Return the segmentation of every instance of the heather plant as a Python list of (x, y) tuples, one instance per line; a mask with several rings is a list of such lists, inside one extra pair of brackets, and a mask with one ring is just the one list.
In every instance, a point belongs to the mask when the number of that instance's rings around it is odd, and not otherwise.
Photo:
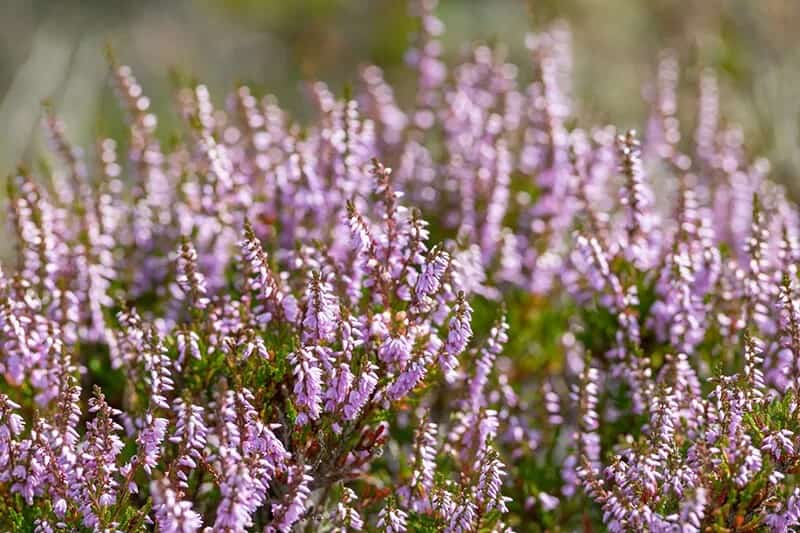
[(420, 27), (406, 56), (417, 87), (408, 103), (401, 101), (376, 65), (362, 68), (359, 83), (341, 97), (320, 81), (306, 87), (315, 118), (299, 123), (272, 98), (238, 86), (219, 110), (204, 85), (178, 88), (174, 99), (184, 130), (167, 144), (159, 134), (157, 119), (131, 69), (110, 58), (111, 79), (128, 121), (124, 139), (99, 139), (92, 156), (72, 144), (53, 109), (45, 109), (43, 121), (52, 155), (37, 173), (21, 166), (8, 180), (9, 227), (17, 246), (15, 261), (0, 272), (0, 522), (11, 531), (350, 531), (573, 531), (792, 531), (800, 521), (798, 392), (800, 343), (798, 212), (781, 188), (768, 179), (769, 164), (749, 154), (738, 129), (723, 126), (714, 73), (701, 74), (693, 138), (678, 119), (679, 64), (665, 51), (647, 95), (652, 112), (643, 134), (583, 123), (570, 89), (570, 36), (563, 23), (527, 37), (530, 65), (511, 65), (500, 46), (474, 45), (454, 67), (444, 61), (439, 40), (444, 27), (427, 0), (413, 6)]

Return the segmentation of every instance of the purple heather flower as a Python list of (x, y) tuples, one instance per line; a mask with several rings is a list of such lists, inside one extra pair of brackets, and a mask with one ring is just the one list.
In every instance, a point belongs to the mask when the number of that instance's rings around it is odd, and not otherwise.
[(468, 495), (462, 494), (460, 498), (455, 502), (452, 513), (445, 517), (448, 523), (447, 530), (456, 533), (465, 533), (474, 529), (474, 524), (476, 520), (477, 512), (476, 505)]
[(165, 395), (171, 392), (174, 387), (171, 370), (172, 362), (167, 354), (167, 350), (163, 342), (159, 337), (154, 328), (151, 328), (145, 335), (144, 342), (145, 346), (140, 356), (142, 357), (147, 375), (145, 379), (150, 388), (151, 394), (150, 400), (157, 406), (166, 409), (170, 408)]
[(122, 413), (108, 405), (102, 393), (97, 388), (94, 395), (89, 400), (89, 412), (95, 417), (87, 423), (87, 430), (82, 444), (79, 462), (75, 470), (70, 472), (72, 486), (76, 493), (74, 497), (80, 506), (84, 525), (91, 528), (104, 526), (99, 517), (103, 510), (116, 503), (119, 471), (118, 472), (117, 458), (125, 445), (118, 434), (123, 428), (112, 419)]
[(548, 423), (558, 427), (564, 420), (561, 414), (561, 407), (559, 395), (554, 391), (550, 382), (546, 382), (543, 387), (544, 391), (544, 398), (545, 408), (548, 414)]
[(153, 468), (156, 467), (162, 450), (162, 444), (166, 435), (168, 420), (165, 418), (154, 417), (152, 413), (148, 412), (145, 416), (142, 427), (139, 432), (137, 439), (137, 444), (140, 451), (136, 461), (141, 461), (142, 467), (149, 476)]
[(379, 137), (382, 143), (389, 147), (397, 146), (403, 139), (403, 135), (408, 123), (408, 119), (406, 115), (396, 102), (393, 89), (384, 79), (382, 70), (373, 64), (361, 69), (361, 79), (365, 86), (365, 91), (359, 100), (360, 106), (366, 115), (374, 118), (377, 125)]
[(329, 282), (315, 275), (309, 281), (306, 296), (306, 308), (303, 321), (304, 340), (309, 343), (316, 342), (331, 342), (336, 334), (336, 322), (339, 314), (338, 305)]
[(181, 291), (190, 299), (192, 305), (199, 309), (205, 309), (209, 302), (207, 295), (206, 279), (204, 275), (198, 271), (198, 261), (196, 249), (190, 241), (184, 240), (177, 253), (177, 271), (176, 282)]
[(423, 422), (416, 432), (415, 443), (416, 463), (411, 482), (411, 487), (419, 487), (426, 493), (430, 493), (434, 485), (434, 474), (436, 470), (437, 442), (438, 427), (435, 423), (429, 422)]
[(471, 319), (472, 311), (463, 294), (460, 294), (448, 326), (448, 336), (442, 352), (439, 358), (439, 362), (443, 372), (452, 380), (452, 374), (455, 369), (455, 365), (457, 358), (465, 349), (472, 336)]
[(748, 258), (748, 276), (745, 283), (745, 295), (748, 301), (747, 310), (747, 316), (759, 329), (765, 335), (773, 335), (775, 331), (775, 321), (770, 317), (773, 303), (776, 299), (778, 291), (778, 285), (772, 281), (772, 267), (768, 261), (768, 246), (770, 235), (764, 220), (763, 210), (758, 195), (754, 193), (752, 201), (752, 224), (750, 235), (746, 242), (745, 251)]
[(658, 223), (651, 208), (654, 201), (653, 194), (649, 187), (644, 183), (642, 165), (639, 149), (639, 144), (636, 138), (636, 132), (631, 130), (618, 138), (618, 147), (621, 164), (621, 170), (625, 178), (625, 184), (622, 190), (621, 201), (626, 210), (626, 221), (627, 241), (624, 250), (627, 258), (643, 270), (653, 266), (657, 250), (653, 242)]
[(378, 349), (379, 357), (383, 362), (392, 365), (403, 365), (411, 358), (411, 342), (407, 336), (402, 335), (395, 337), (390, 336), (386, 338)]
[(356, 376), (357, 380), (350, 392), (346, 403), (343, 410), (345, 420), (351, 421), (356, 419), (363, 409), (371, 399), (378, 381), (377, 368), (374, 364), (368, 363), (367, 367), (362, 369), (360, 373)]
[(219, 488), (221, 499), (217, 508), (214, 529), (218, 531), (231, 532), (243, 531), (252, 525), (252, 515), (259, 503), (255, 498), (253, 491), (254, 481), (251, 476), (248, 467), (236, 457), (224, 456), (225, 469), (221, 474), (221, 482)]
[(766, 388), (762, 366), (764, 360), (762, 355), (764, 350), (762, 341), (745, 333), (745, 364), (744, 373), (749, 385), (748, 392), (754, 401), (758, 401), (762, 399)]
[(244, 389), (238, 392), (227, 391), (222, 398), (220, 408), (221, 424), (218, 429), (220, 441), (218, 458), (221, 500), (218, 506), (215, 528), (225, 531), (238, 531), (252, 525), (252, 516), (256, 509), (265, 503), (270, 484), (277, 469), (282, 468), (289, 455), (271, 429), (261, 422), (252, 404), (254, 398), (250, 390)]
[(176, 460), (176, 464), (179, 469), (177, 474), (181, 488), (188, 488), (187, 479), (188, 473), (197, 468), (199, 462), (203, 457), (204, 450), (207, 444), (208, 430), (204, 420), (204, 411), (202, 407), (188, 403), (181, 399), (177, 399), (173, 408), (176, 419), (174, 434), (169, 437), (170, 442), (177, 444), (179, 448), (179, 454)]
[(697, 127), (694, 134), (697, 156), (708, 164), (715, 155), (715, 138), (718, 132), (719, 120), (719, 98), (717, 81), (716, 77), (711, 69), (705, 69), (700, 77)]
[(777, 512), (772, 512), (767, 515), (765, 519), (765, 524), (770, 527), (772, 532), (787, 533), (791, 531), (790, 526), (795, 526), (800, 524), (800, 489), (795, 488), (789, 496), (785, 504), (780, 507)]
[(754, 476), (758, 474), (762, 467), (763, 462), (761, 451), (757, 448), (748, 445), (744, 451), (743, 460), (735, 476), (735, 483), (739, 488), (743, 488)]
[(474, 375), (470, 381), (469, 386), (470, 401), (474, 410), (485, 406), (484, 389), (486, 385), (490, 374), (493, 369), (495, 360), (502, 351), (505, 344), (508, 340), (508, 332), (509, 326), (505, 318), (504, 316), (491, 328), (490, 335), (481, 351), (477, 361)]
[(586, 366), (581, 374), (580, 379), (580, 387), (573, 391), (573, 395), (578, 405), (580, 417), (579, 423), (578, 444), (579, 460), (588, 462), (587, 467), (581, 467), (578, 471), (579, 476), (583, 478), (587, 476), (596, 476), (600, 458), (600, 439), (597, 432), (599, 428), (599, 419), (597, 411), (600, 375), (598, 370), (590, 366)]
[(412, 361), (405, 370), (399, 373), (387, 390), (387, 397), (391, 400), (398, 400), (404, 397), (422, 381), (427, 373), (429, 362), (428, 358), (423, 358)]
[(441, 44), (438, 38), (444, 28), (442, 22), (433, 14), (438, 0), (421, 0), (413, 3), (413, 14), (419, 18), (420, 26), (414, 46), (406, 53), (406, 61), (415, 68), (417, 79), (416, 110), (412, 118), (413, 125), (422, 130), (430, 129), (434, 122), (434, 106), (438, 103), (440, 87), (444, 81), (447, 73), (447, 68), (440, 58), (442, 50)]
[(390, 533), (404, 533), (407, 529), (407, 513), (402, 510), (389, 505), (385, 506), (387, 507), (382, 508), (378, 516), (377, 527), (383, 531)]
[(318, 361), (312, 348), (303, 347), (289, 355), (289, 359), (293, 367), (295, 403), (300, 412), (297, 417), (297, 425), (303, 425), (318, 418), (320, 414), (322, 398), (322, 372), (318, 365)]
[[(2, 436), (4, 445), (3, 451), (7, 453), (7, 447), (10, 439), (21, 434), (25, 425), (24, 419), (18, 414), (13, 412), (13, 410), (20, 409), (20, 405), (12, 401), (4, 394), (0, 394), (0, 419), (2, 422), (2, 426), (0, 426), (0, 436)], [(8, 455), (2, 454), (0, 457), (7, 459)]]
[(507, 512), (506, 502), (511, 500), (501, 495), (502, 484), (502, 480), (506, 475), (505, 468), (498, 458), (495, 451), (491, 448), (481, 453), (479, 472), (479, 479), (477, 487), (478, 495), (478, 501), (483, 507), (486, 512), (497, 508), (502, 514)]
[(264, 530), (269, 532), (278, 531), (285, 532), (289, 531), (296, 522), (302, 518), (310, 492), (309, 484), (314, 480), (308, 473), (311, 468), (308, 464), (304, 466), (295, 466), (290, 470), (288, 483), (289, 488), (282, 502), (273, 504), (272, 506), (273, 522)]
[(285, 294), (282, 290), (277, 277), (271, 271), (267, 256), (250, 223), (246, 221), (245, 228), (245, 238), (239, 243), (246, 268), (249, 273), (247, 287), (258, 295), (259, 303), (255, 310), (260, 323), (264, 324), (272, 320), (273, 315), (283, 316), (292, 323), (296, 318), (296, 302), (293, 296)]
[(34, 533), (55, 533), (56, 529), (51, 525), (49, 521), (42, 519), (37, 518), (34, 522)]
[(340, 533), (344, 533), (347, 531), (361, 531), (364, 525), (364, 521), (359, 512), (354, 506), (358, 499), (356, 493), (351, 489), (347, 487), (342, 487), (342, 495), (339, 502), (337, 503), (332, 517), (337, 526)]
[(169, 478), (165, 477), (158, 480), (150, 481), (150, 489), (156, 521), (159, 530), (168, 533), (194, 533), (202, 528), (202, 517), (192, 509), (192, 502), (182, 498), (184, 495), (171, 486)]
[[(128, 68), (112, 62), (112, 77), (126, 115), (127, 139), (98, 141), (95, 174), (52, 112), (43, 118), (53, 154), (52, 188), (41, 185), (22, 167), (9, 180), (9, 223), (17, 245), (16, 267), (0, 272), (0, 483), (0, 493), (15, 496), (38, 530), (115, 530), (136, 525), (174, 531), (221, 530), (323, 528), (401, 531), (431, 519), (448, 531), (507, 530), (502, 514), (550, 512), (586, 496), (597, 504), (602, 527), (610, 531), (700, 531), (710, 524), (789, 531), (800, 522), (800, 493), (791, 486), (796, 455), (800, 338), (796, 291), (800, 213), (784, 188), (768, 180), (769, 163), (751, 157), (741, 128), (722, 129), (716, 78), (703, 71), (693, 149), (683, 155), (678, 64), (673, 53), (665, 53), (649, 96), (652, 111), (641, 151), (633, 131), (618, 137), (614, 126), (573, 128), (570, 34), (558, 23), (525, 39), (534, 73), (527, 85), (502, 48), (478, 43), (454, 66), (445, 65), (435, 0), (414, 0), (419, 33), (407, 58), (417, 78), (415, 100), (403, 107), (377, 67), (365, 67), (354, 96), (341, 99), (323, 81), (307, 85), (314, 116), (301, 126), (276, 101), (239, 85), (219, 109), (203, 84), (177, 91), (178, 111), (187, 122), (186, 137), (162, 149), (149, 99)], [(508, 353), (509, 326), (503, 318), (489, 328), (471, 314), (504, 301), (530, 353), (563, 347), (563, 362)], [(110, 366), (125, 382), (89, 399), (90, 413), (82, 412), (82, 382), (98, 381), (107, 348)], [(547, 462), (560, 466), (560, 480), (548, 475), (542, 487), (525, 483)], [(422, 412), (427, 415), (409, 446), (396, 438)], [(712, 515), (709, 504), (736, 497), (741, 511)], [(548, 513), (566, 529), (582, 518)], [(382, 510), (356, 503), (383, 500)], [(448, 383), (438, 389), (436, 366)], [(385, 447), (392, 460), (374, 461)], [(394, 173), (378, 159), (397, 163)]]
[(493, 165), (496, 176), (486, 210), (485, 221), (480, 237), (483, 263), (488, 263), (495, 256), (503, 231), (503, 221), (507, 211), (511, 176), (513, 170), (510, 152), (505, 141), (501, 139), (496, 144)]
[(375, 248), (374, 240), (366, 223), (362, 216), (357, 211), (355, 206), (352, 202), (348, 204), (348, 212), (347, 221), (351, 237), (351, 245), (355, 253), (364, 254)]
[(794, 448), (793, 439), (794, 435), (792, 431), (783, 428), (782, 430), (773, 432), (767, 435), (762, 442), (761, 447), (762, 451), (770, 453), (776, 460), (780, 460), (782, 455), (784, 456), (788, 455), (790, 456), (794, 454)]
[(352, 388), (354, 378), (349, 366), (342, 362), (335, 370), (334, 376), (326, 390), (325, 395), (325, 410), (328, 412), (333, 412), (345, 403)]
[(417, 298), (421, 299), (438, 291), (440, 282), (443, 275), (449, 264), (449, 254), (437, 248), (432, 250), (423, 266), (422, 271), (417, 280), (415, 287), (415, 293)]
[(200, 345), (200, 340), (199, 336), (195, 331), (182, 329), (177, 332), (176, 337), (176, 342), (178, 353), (178, 359), (176, 362), (179, 368), (184, 365), (189, 357), (198, 360), (201, 358)]
[(538, 497), (543, 509), (546, 511), (551, 511), (557, 508), (560, 503), (559, 499), (545, 492), (540, 492)]
[(77, 447), (80, 437), (77, 430), (81, 417), (81, 389), (73, 375), (64, 373), (59, 382), (59, 390), (56, 399), (57, 408), (50, 427), (51, 441), (55, 452), (67, 465), (73, 465), (77, 459)]

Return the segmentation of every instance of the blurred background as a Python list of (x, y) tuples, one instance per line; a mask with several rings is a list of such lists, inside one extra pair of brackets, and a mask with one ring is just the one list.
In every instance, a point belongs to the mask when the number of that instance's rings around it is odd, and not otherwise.
[[(67, 125), (71, 138), (87, 143), (100, 134), (115, 134), (121, 126), (120, 115), (107, 81), (108, 69), (104, 54), (105, 43), (111, 43), (120, 61), (132, 66), (159, 114), (163, 133), (177, 127), (171, 109), (171, 71), (206, 83), (220, 105), (225, 93), (241, 81), (252, 85), (257, 93), (274, 93), (283, 105), (303, 116), (304, 103), (300, 81), (322, 78), (337, 92), (356, 76), (358, 64), (373, 62), (382, 66), (402, 97), (410, 79), (403, 69), (403, 55), (413, 28), (405, 0), (193, 0), (118, 2), (104, 0), (2, 0), (0, 10), (0, 175), (4, 175), (20, 160), (34, 157), (42, 136), (38, 124), (41, 101), (50, 100)], [(653, 77), (660, 49), (675, 48), (685, 67), (682, 98), (687, 114), (694, 108), (697, 74), (702, 66), (714, 67), (720, 76), (724, 115), (745, 127), (749, 147), (773, 160), (773, 175), (799, 193), (793, 170), (800, 168), (800, 2), (793, 0), (704, 0), (700, 3), (677, 0), (441, 0), (437, 13), (446, 25), (446, 55), (457, 58), (467, 41), (503, 42), (525, 73), (524, 34), (563, 18), (574, 31), (576, 91), (581, 107), (580, 123), (611, 122), (625, 127), (642, 125), (647, 111), (641, 96), (643, 84)]]

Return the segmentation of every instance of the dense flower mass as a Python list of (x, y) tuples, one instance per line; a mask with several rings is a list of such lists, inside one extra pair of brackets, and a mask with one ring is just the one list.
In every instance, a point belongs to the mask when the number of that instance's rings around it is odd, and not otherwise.
[(792, 531), (800, 526), (800, 273), (800, 211), (769, 177), (769, 162), (749, 155), (739, 129), (722, 124), (713, 72), (702, 72), (693, 138), (678, 119), (679, 65), (671, 52), (660, 58), (645, 135), (577, 122), (570, 86), (570, 35), (562, 24), (526, 37), (531, 64), (508, 64), (501, 47), (476, 44), (455, 67), (444, 62), (434, 0), (413, 4), (419, 28), (407, 57), (417, 92), (403, 103), (375, 65), (363, 68), (355, 89), (340, 99), (321, 81), (308, 86), (314, 119), (300, 124), (270, 96), (259, 98), (242, 85), (218, 108), (203, 84), (178, 90), (175, 101), (185, 130), (177, 141), (163, 144), (149, 101), (130, 68), (111, 62), (113, 83), (128, 121), (125, 139), (99, 139), (94, 156), (72, 145), (62, 123), (49, 108), (42, 121), (53, 151), (43, 177), (21, 166), (8, 180), (8, 224), (18, 252), (0, 271), (0, 523), (4, 531), (511, 531)]

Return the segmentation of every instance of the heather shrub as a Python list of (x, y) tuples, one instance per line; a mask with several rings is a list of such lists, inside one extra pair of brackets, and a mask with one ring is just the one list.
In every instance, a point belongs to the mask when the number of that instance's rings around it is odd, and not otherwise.
[(185, 124), (181, 135), (165, 143), (143, 90), (129, 68), (111, 60), (111, 78), (127, 118), (128, 136), (101, 140), (89, 154), (71, 144), (60, 120), (47, 108), (42, 122), (52, 151), (37, 173), (22, 167), (8, 179), (9, 228), (18, 249), (14, 261), (0, 272), (0, 522), (11, 531), (272, 531), (310, 530), (449, 531), (790, 531), (800, 520), (798, 409), (800, 322), (797, 305), (798, 217), (796, 207), (768, 177), (769, 164), (749, 154), (739, 131), (721, 121), (714, 73), (705, 71), (699, 81), (696, 125), (678, 121), (679, 65), (668, 51), (661, 57), (650, 97), (652, 112), (643, 134), (584, 123), (570, 92), (570, 34), (563, 24), (527, 37), (531, 64), (508, 64), (500, 46), (474, 45), (454, 67), (440, 58), (441, 23), (426, 1), (414, 12), (421, 24), (407, 56), (417, 93), (402, 103), (376, 66), (366, 66), (352, 89), (339, 98), (321, 81), (307, 87), (315, 119), (300, 124), (270, 96), (259, 98), (242, 85), (218, 109), (203, 84), (176, 90), (176, 109)]

